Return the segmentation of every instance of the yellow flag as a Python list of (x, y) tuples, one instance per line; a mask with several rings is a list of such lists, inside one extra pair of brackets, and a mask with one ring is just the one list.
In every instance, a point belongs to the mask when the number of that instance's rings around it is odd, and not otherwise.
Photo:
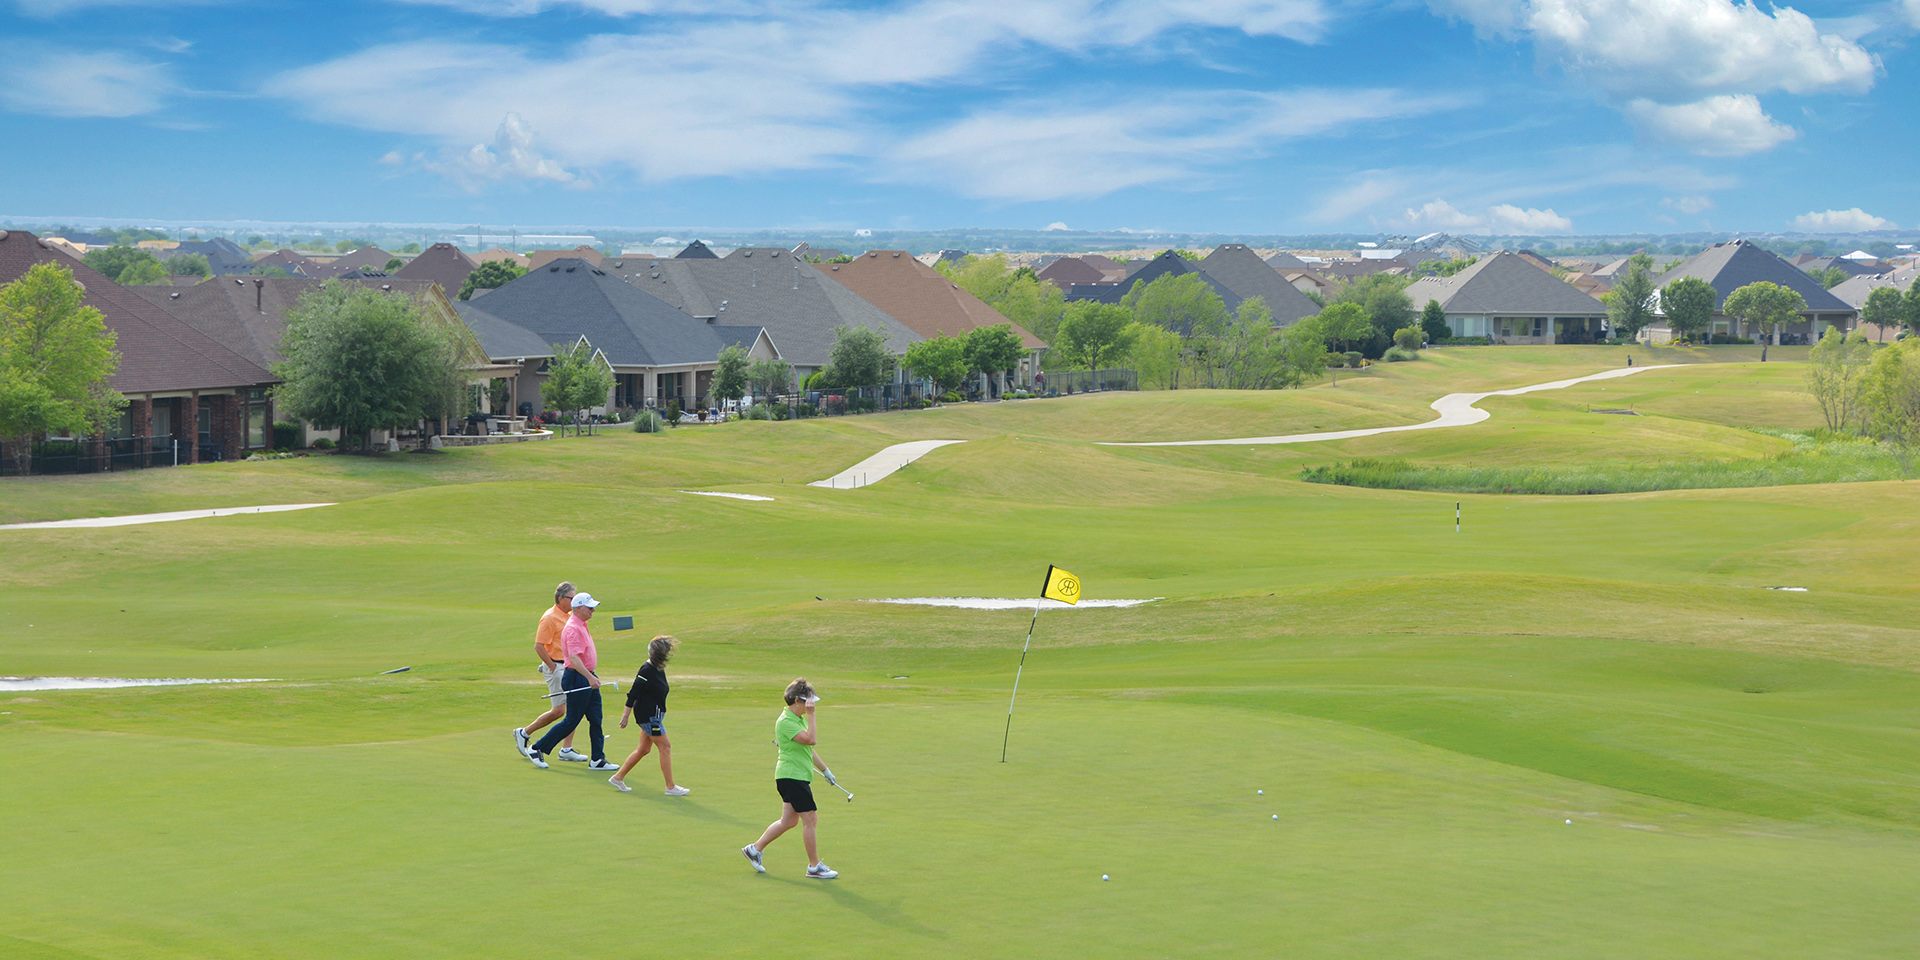
[(1043, 598), (1052, 599), (1071, 604), (1077, 604), (1081, 594), (1081, 585), (1078, 577), (1064, 570), (1050, 565), (1043, 591)]

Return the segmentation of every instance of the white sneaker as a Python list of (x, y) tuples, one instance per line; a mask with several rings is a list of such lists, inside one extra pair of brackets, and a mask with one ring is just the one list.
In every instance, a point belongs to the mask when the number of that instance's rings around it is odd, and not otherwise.
[(529, 750), (525, 755), (530, 762), (538, 768), (544, 770), (549, 768), (549, 764), (544, 760), (538, 752)]
[(810, 878), (823, 879), (833, 879), (837, 877), (838, 873), (823, 862), (809, 867), (806, 872), (806, 876)]
[(556, 759), (577, 762), (588, 762), (591, 758), (577, 752), (571, 747), (564, 747), (555, 754)]
[(617, 771), (620, 767), (604, 759), (596, 761), (590, 762), (588, 766), (588, 770), (601, 771)]
[(677, 785), (665, 790), (665, 795), (678, 797), (687, 795), (691, 792), (689, 788)]
[(765, 868), (761, 852), (750, 844), (740, 849), (741, 853), (746, 857), (750, 864), (757, 873), (765, 874)]
[(524, 728), (516, 728), (513, 732), (518, 752), (524, 757), (529, 753), (529, 736)]
[(631, 792), (631, 787), (622, 780), (617, 777), (611, 777), (608, 782), (620, 792)]

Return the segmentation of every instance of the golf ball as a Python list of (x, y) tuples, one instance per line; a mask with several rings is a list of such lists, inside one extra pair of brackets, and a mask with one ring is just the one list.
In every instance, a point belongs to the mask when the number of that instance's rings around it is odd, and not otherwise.
[(1103, 874), (1101, 878), (1104, 882), (1109, 880), (1109, 875)]
[(1257, 790), (1257, 795), (1259, 795), (1263, 796), (1264, 794), (1264, 790)]
[(1277, 821), (1279, 819), (1277, 815), (1278, 814), (1272, 815), (1272, 819)]
[(1568, 825), (1572, 825), (1572, 821), (1569, 819), (1568, 819), (1564, 822)]

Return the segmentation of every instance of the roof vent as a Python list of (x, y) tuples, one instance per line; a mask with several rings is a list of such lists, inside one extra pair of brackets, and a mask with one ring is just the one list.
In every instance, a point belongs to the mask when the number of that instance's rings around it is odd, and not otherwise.
[(749, 259), (754, 253), (750, 250), (744, 251), (743, 256)]
[(177, 299), (181, 296), (179, 292), (173, 292), (169, 295), (171, 299)]
[(236, 279), (233, 281), (238, 286), (245, 287), (245, 282), (240, 279)]
[(390, 291), (392, 288), (391, 284), (383, 284), (380, 288), (384, 291)]
[(877, 253), (873, 252), (870, 252), (866, 255), (871, 258), (877, 258)]
[(577, 268), (573, 266), (565, 267), (565, 271), (570, 273), (575, 271)]
[(622, 268), (623, 264), (623, 261), (614, 261), (612, 265), (617, 269)]
[(4, 241), (9, 236), (9, 232), (5, 230), (0, 230), (0, 241)]
[(651, 272), (650, 277), (655, 278), (659, 278), (659, 274), (656, 270), (656, 272)]
[(832, 265), (831, 269), (836, 272), (840, 269), (840, 265), (834, 264), (836, 265)]
[(558, 265), (554, 265), (549, 268), (549, 272), (559, 272), (560, 269)]
[(892, 254), (893, 258), (897, 258), (901, 257), (899, 252), (895, 252)]

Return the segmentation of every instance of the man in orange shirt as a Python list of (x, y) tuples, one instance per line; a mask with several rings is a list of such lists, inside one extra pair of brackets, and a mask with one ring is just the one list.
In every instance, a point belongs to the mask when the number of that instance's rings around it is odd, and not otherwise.
[[(528, 725), (513, 731), (517, 748), (523, 757), (527, 755), (531, 734), (562, 718), (566, 710), (566, 698), (559, 695), (564, 691), (560, 684), (565, 667), (565, 656), (562, 644), (562, 634), (571, 614), (571, 601), (577, 590), (571, 582), (562, 582), (556, 587), (554, 605), (543, 613), (536, 630), (534, 650), (540, 661), (540, 672), (547, 683), (550, 696), (548, 709)], [(590, 759), (573, 751), (573, 737), (570, 733), (563, 741), (562, 749), (555, 755), (558, 759), (584, 761)]]

